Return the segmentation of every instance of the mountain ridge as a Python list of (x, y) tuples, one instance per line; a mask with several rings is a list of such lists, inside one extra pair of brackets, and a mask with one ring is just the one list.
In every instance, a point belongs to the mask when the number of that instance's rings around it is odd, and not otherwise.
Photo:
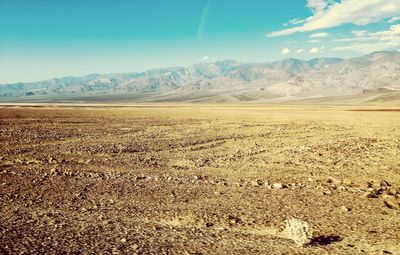
[(70, 76), (35, 82), (0, 84), (0, 101), (5, 102), (17, 101), (28, 102), (89, 101), (171, 102), (176, 101), (190, 102), (194, 101), (237, 102), (262, 102), (319, 97), (356, 95), (366, 90), (388, 89), (381, 93), (395, 93), (390, 91), (400, 91), (400, 51), (378, 51), (359, 57), (346, 59), (338, 58), (315, 58), (308, 60), (290, 58), (272, 62), (258, 63), (243, 63), (231, 59), (208, 63), (201, 63), (185, 67), (174, 67), (154, 69), (143, 72), (137, 72), (102, 74), (90, 74), (79, 77)]

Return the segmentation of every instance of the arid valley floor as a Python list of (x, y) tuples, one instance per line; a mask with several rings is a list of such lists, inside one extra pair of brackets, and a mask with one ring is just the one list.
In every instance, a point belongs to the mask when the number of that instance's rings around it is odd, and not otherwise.
[[(0, 254), (275, 254), (400, 254), (400, 107), (321, 106), (235, 105), (161, 105), (157, 106), (117, 107), (88, 106), (84, 107), (0, 107)], [(281, 233), (289, 218), (302, 219), (313, 228), (313, 238), (309, 244), (300, 247)]]

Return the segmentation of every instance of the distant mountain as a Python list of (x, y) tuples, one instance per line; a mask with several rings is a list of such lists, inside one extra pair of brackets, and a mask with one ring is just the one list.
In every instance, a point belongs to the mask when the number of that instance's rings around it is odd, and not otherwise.
[[(188, 67), (180, 67), (159, 69), (138, 73), (104, 74), (93, 74), (81, 77), (69, 77), (29, 83), (0, 84), (0, 102), (60, 102), (77, 101), (94, 102), (99, 101), (124, 102), (267, 102), (293, 100), (322, 97), (343, 96), (359, 94), (375, 96), (383, 94), (400, 92), (400, 52), (395, 51), (373, 52), (361, 57), (349, 59), (327, 58), (318, 58), (309, 60), (287, 59), (270, 63), (242, 63), (232, 60), (198, 64)], [(377, 93), (364, 93), (367, 91), (377, 91)]]

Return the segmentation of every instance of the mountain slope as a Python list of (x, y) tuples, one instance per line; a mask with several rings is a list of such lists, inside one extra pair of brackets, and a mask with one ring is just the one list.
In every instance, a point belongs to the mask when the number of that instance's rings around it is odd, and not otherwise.
[(93, 74), (81, 77), (68, 77), (38, 82), (28, 83), (4, 84), (0, 85), (0, 101), (7, 102), (21, 101), (26, 102), (90, 101), (171, 102), (196, 102), (200, 101), (219, 102), (256, 102), (281, 101), (306, 98), (353, 95), (368, 90), (388, 89), (387, 94), (400, 90), (400, 53), (396, 51), (385, 51), (372, 53), (361, 57), (349, 59), (326, 58), (306, 60), (288, 59), (271, 63), (242, 63), (231, 60), (221, 61), (214, 63), (204, 63), (186, 67), (167, 68), (152, 70), (140, 73), (102, 74)]

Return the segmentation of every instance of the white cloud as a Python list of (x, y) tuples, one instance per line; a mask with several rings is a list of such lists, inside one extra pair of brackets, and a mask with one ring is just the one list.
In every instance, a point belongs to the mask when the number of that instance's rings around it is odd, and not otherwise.
[(329, 28), (336, 27), (345, 24), (365, 25), (379, 21), (385, 18), (391, 18), (400, 15), (400, 0), (342, 0), (341, 2), (337, 2), (330, 0), (308, 0), (307, 7), (313, 11), (313, 15), (307, 18), (305, 22), (302, 26), (298, 26), (274, 32), (268, 33), (267, 36), (272, 37), (289, 35), (298, 32), (306, 32)]
[(392, 23), (396, 22), (400, 20), (400, 17), (398, 16), (394, 17), (393, 17), (388, 20), (388, 23)]
[(267, 33), (267, 37), (273, 37), (284, 36), (291, 35), (292, 34), (300, 31), (299, 27), (294, 27), (292, 28), (286, 29), (279, 31)]
[(398, 25), (392, 25), (389, 30), (380, 31), (376, 32), (370, 33), (368, 35), (381, 40), (387, 40), (389, 41), (394, 40), (398, 40), (400, 36), (400, 24), (396, 24)]
[(329, 36), (329, 33), (323, 32), (321, 33), (315, 33), (310, 35), (311, 38), (324, 38)]
[(285, 41), (285, 44), (289, 45), (296, 44), (299, 42), (295, 40), (291, 40), (293, 41)]
[(303, 52), (305, 50), (303, 49), (298, 49), (297, 52), (299, 54)]
[(301, 24), (305, 22), (305, 20), (300, 19), (296, 18), (294, 19), (292, 19), (287, 22), (283, 23), (283, 26), (286, 27), (290, 25), (297, 25)]
[(366, 35), (368, 32), (368, 30), (355, 30), (350, 32), (357, 37), (361, 37)]
[(367, 43), (360, 43), (352, 44), (344, 46), (339, 46), (332, 49), (335, 51), (354, 51), (359, 52), (365, 54), (370, 53), (374, 51), (377, 51), (386, 50), (400, 45), (400, 44), (391, 43), (379, 42), (371, 42)]
[(312, 39), (314, 40), (309, 40), (308, 43), (320, 43), (321, 41), (317, 39)]
[(322, 11), (328, 6), (328, 2), (323, 0), (308, 0), (306, 6), (310, 9), (311, 9), (314, 14)]
[(323, 47), (314, 47), (309, 50), (310, 53), (314, 54), (322, 52), (325, 48), (326, 47), (321, 46)]
[(353, 37), (351, 38), (343, 38), (335, 39), (332, 41), (339, 42), (359, 42), (371, 40), (369, 38), (361, 37)]
[(355, 30), (350, 33), (356, 37), (345, 38), (341, 38), (335, 39), (332, 41), (339, 42), (358, 42), (367, 41), (371, 39), (372, 38), (368, 38), (368, 35), (369, 31), (367, 30)]
[(281, 54), (284, 55), (286, 55), (290, 53), (290, 49), (286, 48), (285, 48), (281, 50)]
[(295, 19), (289, 20), (288, 23), (292, 25), (296, 25), (301, 24), (305, 22), (305, 20), (300, 19), (296, 18)]
[(206, 61), (209, 60), (210, 57), (208, 56), (204, 56), (202, 59), (202, 61)]
[(356, 35), (356, 37), (350, 38), (344, 38), (334, 40), (340, 42), (349, 42), (352, 44), (341, 46), (336, 47), (332, 50), (339, 51), (344, 50), (348, 50), (355, 51), (363, 53), (368, 53), (372, 51), (375, 51), (389, 49), (400, 46), (400, 24), (396, 24), (398, 25), (393, 25), (387, 30), (380, 31), (376, 32), (372, 32), (364, 31), (356, 33), (353, 30), (352, 34)]

